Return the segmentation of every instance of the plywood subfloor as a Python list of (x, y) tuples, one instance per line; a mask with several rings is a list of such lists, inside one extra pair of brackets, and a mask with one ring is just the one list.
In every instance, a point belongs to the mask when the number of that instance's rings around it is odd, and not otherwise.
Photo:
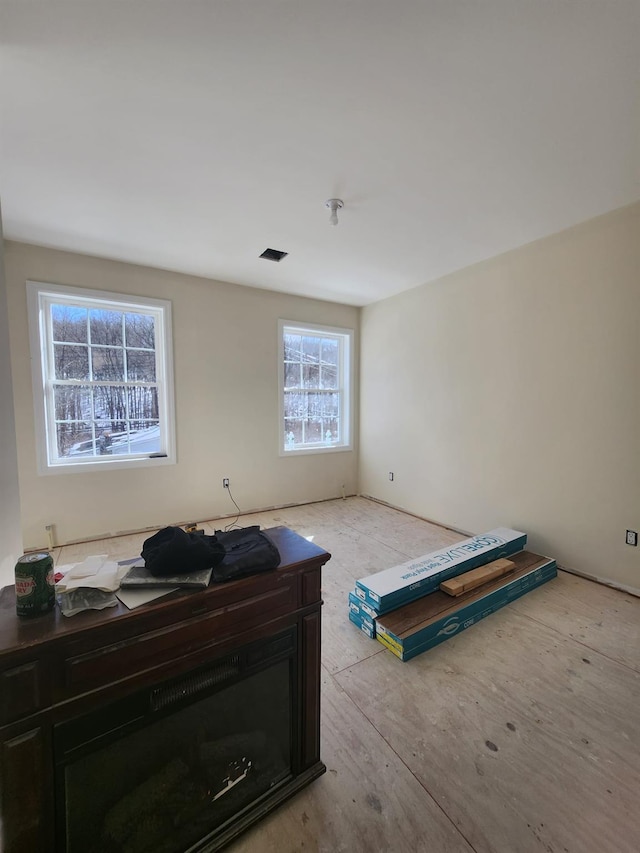
[[(450, 853), (636, 853), (640, 848), (640, 599), (561, 572), (558, 578), (427, 653), (403, 664), (347, 621), (347, 595), (355, 579), (465, 538), (458, 534), (365, 499), (351, 498), (241, 517), (241, 524), (287, 525), (333, 553), (323, 577), (322, 757), (329, 771), (228, 848), (231, 853), (330, 853), (345, 851), (372, 853)], [(90, 553), (108, 553), (118, 560), (138, 554), (145, 535), (131, 536), (57, 549), (57, 564), (73, 562)], [(229, 521), (206, 523), (207, 533)]]

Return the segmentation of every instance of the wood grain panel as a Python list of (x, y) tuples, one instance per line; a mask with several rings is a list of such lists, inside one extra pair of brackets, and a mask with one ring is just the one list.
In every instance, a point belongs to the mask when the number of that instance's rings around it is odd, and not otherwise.
[(320, 685), (319, 681), (320, 663), (320, 613), (312, 613), (302, 618), (303, 665), (302, 680), (303, 703), (307, 713), (303, 732), (302, 747), (302, 769), (318, 761), (320, 756)]
[(229, 606), (192, 622), (168, 627), (78, 656), (70, 658), (65, 662), (66, 672), (66, 685), (70, 692), (87, 689), (95, 684), (126, 677), (159, 664), (169, 652), (175, 659), (251, 627), (252, 622), (258, 626), (266, 611), (274, 618), (295, 607), (297, 592), (294, 578), (293, 582)]
[(40, 707), (41, 692), (38, 661), (30, 661), (20, 666), (8, 669), (0, 674), (0, 724), (5, 724), (34, 712)]
[(318, 602), (321, 596), (321, 573), (320, 568), (305, 572), (301, 575), (302, 591), (302, 606), (306, 606)]
[(4, 741), (1, 746), (0, 785), (0, 802), (2, 817), (0, 824), (0, 849), (5, 853), (33, 853), (38, 850), (44, 850), (47, 835), (45, 821), (49, 809), (44, 796), (44, 736), (40, 727)]
[(470, 591), (482, 586), (492, 580), (500, 577), (513, 571), (515, 567), (513, 561), (504, 558), (500, 558), (485, 565), (469, 571), (450, 579), (440, 583), (440, 590), (452, 596), (456, 597), (462, 595), (462, 593)]

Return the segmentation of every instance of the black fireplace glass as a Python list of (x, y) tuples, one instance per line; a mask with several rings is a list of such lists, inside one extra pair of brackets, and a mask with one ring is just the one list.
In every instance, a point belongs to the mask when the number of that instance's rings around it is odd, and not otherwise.
[(126, 704), (112, 715), (115, 729), (69, 750), (62, 764), (65, 847), (68, 853), (181, 853), (207, 836), (282, 781), (291, 778), (292, 702), (290, 657), (224, 685), (203, 698), (198, 688), (187, 705), (183, 702), (190, 689), (177, 684), (165, 691), (155, 689), (150, 695), (151, 711), (138, 716), (136, 701), (129, 704), (130, 720)]

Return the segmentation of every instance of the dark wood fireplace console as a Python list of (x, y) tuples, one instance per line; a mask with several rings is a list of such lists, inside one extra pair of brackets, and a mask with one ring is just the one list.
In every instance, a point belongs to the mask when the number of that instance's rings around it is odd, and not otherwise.
[(54, 755), (55, 730), (79, 718), (90, 718), (107, 705), (200, 668), (242, 647), (260, 648), (260, 643), (287, 632), (292, 639), (291, 771), (287, 779), (190, 849), (215, 851), (326, 770), (320, 759), (320, 678), (321, 568), (331, 555), (284, 526), (268, 530), (280, 550), (282, 560), (278, 569), (226, 584), (211, 585), (204, 591), (182, 590), (131, 612), (122, 605), (100, 611), (88, 611), (66, 619), (56, 607), (52, 613), (27, 621), (16, 618), (14, 587), (5, 587), (0, 594), (0, 852), (5, 853), (42, 853), (67, 849), (60, 835)]

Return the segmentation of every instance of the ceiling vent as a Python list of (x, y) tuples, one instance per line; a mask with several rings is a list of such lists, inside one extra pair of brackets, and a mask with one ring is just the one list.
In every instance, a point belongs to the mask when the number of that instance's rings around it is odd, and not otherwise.
[(259, 257), (265, 259), (276, 262), (280, 262), (288, 253), (283, 251), (277, 250), (271, 248), (267, 248)]

